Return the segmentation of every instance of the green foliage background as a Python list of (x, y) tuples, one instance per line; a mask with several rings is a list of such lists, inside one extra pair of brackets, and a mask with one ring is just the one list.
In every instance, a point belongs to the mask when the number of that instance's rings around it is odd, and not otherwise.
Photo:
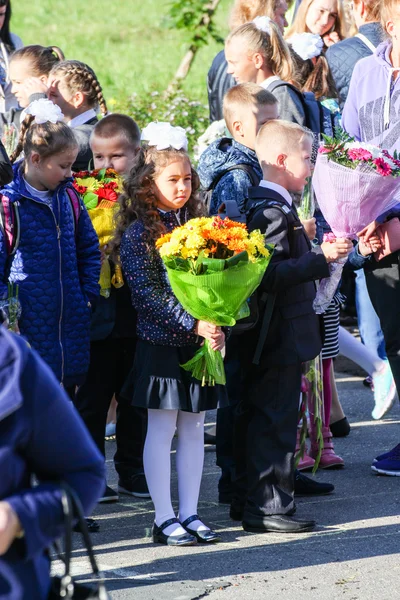
[[(95, 71), (113, 110), (124, 106), (134, 92), (142, 99), (153, 90), (163, 91), (169, 84), (186, 50), (189, 37), (187, 31), (167, 28), (167, 16), (171, 2), (164, 0), (43, 0), (12, 0), (12, 31), (19, 35), (25, 44), (59, 45), (68, 58), (78, 59), (89, 64)], [(211, 40), (208, 45), (200, 49), (192, 69), (182, 88), (189, 99), (206, 103), (206, 74), (213, 58), (222, 46)], [(216, 30), (224, 37), (227, 31), (227, 19), (232, 0), (221, 0), (216, 13), (215, 24)]]

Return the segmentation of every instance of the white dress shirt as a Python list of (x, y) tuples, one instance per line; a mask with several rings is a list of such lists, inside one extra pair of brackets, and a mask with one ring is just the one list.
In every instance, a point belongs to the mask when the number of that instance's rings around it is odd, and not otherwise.
[(73, 128), (82, 125), (86, 123), (97, 116), (95, 111), (94, 109), (90, 109), (86, 111), (77, 116), (70, 120), (67, 124), (70, 128)]

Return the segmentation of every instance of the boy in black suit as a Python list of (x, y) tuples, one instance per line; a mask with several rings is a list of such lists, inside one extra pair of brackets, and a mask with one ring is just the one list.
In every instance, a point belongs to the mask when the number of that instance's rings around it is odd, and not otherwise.
[(322, 344), (319, 320), (313, 309), (316, 288), (314, 281), (329, 276), (328, 263), (348, 255), (352, 248), (350, 240), (341, 239), (312, 248), (288, 192), (301, 192), (311, 172), (312, 133), (300, 126), (284, 121), (270, 121), (261, 127), (256, 140), (256, 152), (263, 171), (263, 178), (259, 186), (249, 190), (248, 225), (250, 230), (259, 229), (265, 234), (266, 242), (275, 244), (274, 254), (260, 287), (260, 295), (267, 293), (269, 297), (268, 308), (271, 318), (265, 341), (259, 348), (258, 365), (252, 362), (260, 336), (260, 326), (249, 332), (243, 340), (243, 360), (247, 362), (246, 384), (250, 406), (247, 452), (247, 495), (243, 518), (243, 529), (253, 532), (300, 532), (313, 529), (315, 521), (300, 521), (292, 518), (295, 508), (293, 499), (294, 487), (294, 454), (296, 439), (302, 363), (316, 357), (320, 352)]

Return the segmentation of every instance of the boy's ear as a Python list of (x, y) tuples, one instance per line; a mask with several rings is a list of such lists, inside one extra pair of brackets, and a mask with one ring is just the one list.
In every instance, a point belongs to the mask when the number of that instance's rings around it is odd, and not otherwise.
[(232, 129), (234, 133), (241, 137), (243, 137), (244, 133), (243, 123), (240, 121), (234, 121), (232, 124)]
[(285, 154), (280, 154), (277, 156), (276, 163), (276, 164), (280, 169), (285, 170), (286, 170), (286, 165), (287, 155)]

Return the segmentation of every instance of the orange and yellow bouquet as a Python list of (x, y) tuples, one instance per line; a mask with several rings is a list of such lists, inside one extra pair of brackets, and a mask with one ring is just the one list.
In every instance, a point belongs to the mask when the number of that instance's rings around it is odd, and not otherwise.
[[(207, 321), (219, 326), (234, 326), (237, 320), (249, 316), (247, 300), (259, 285), (271, 258), (273, 247), (265, 245), (264, 237), (258, 230), (249, 233), (245, 224), (218, 217), (201, 217), (189, 220), (186, 224), (159, 238), (156, 244), (167, 271), (172, 290), (181, 304), (195, 319)], [(225, 375), (221, 353), (213, 351), (206, 340), (203, 346), (198, 350), (193, 359), (181, 367), (191, 372), (193, 377), (202, 381), (203, 385), (225, 384)]]

